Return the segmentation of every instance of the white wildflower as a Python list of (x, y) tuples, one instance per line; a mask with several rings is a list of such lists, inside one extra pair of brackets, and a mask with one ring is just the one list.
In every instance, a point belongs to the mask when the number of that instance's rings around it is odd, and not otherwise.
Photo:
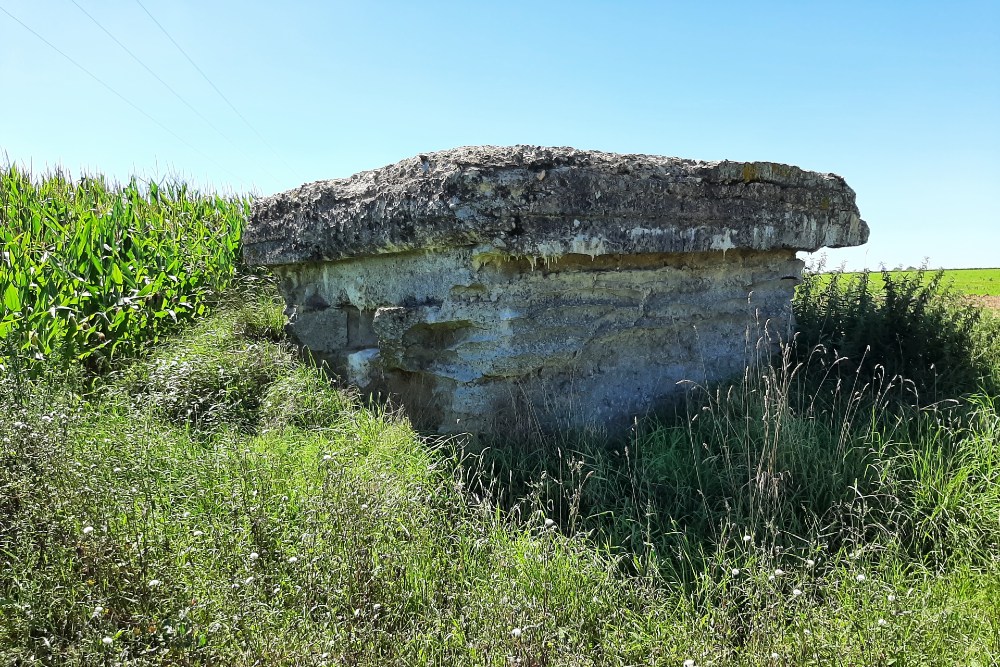
[(510, 632), (511, 636), (515, 639), (519, 639), (522, 635), (522, 631), (520, 627), (515, 627)]
[(289, 557), (287, 562), (291, 564), (293, 564), (297, 562), (298, 560), (297, 556), (293, 556)]
[(879, 625), (877, 626), (883, 627), (887, 625), (887, 621), (884, 619), (879, 619), (877, 623)]
[(785, 574), (785, 573), (781, 568), (777, 568), (776, 570), (775, 568), (774, 575), (777, 576), (781, 576)]
[(855, 578), (857, 582), (863, 582), (866, 580), (866, 576), (863, 574), (857, 574)]
[(102, 640), (102, 643), (106, 645), (110, 645), (113, 643), (113, 639), (109, 636), (105, 636)]
[(555, 521), (550, 518), (546, 518), (544, 522), (545, 528), (550, 528), (555, 525)]
[(796, 588), (792, 590), (792, 595), (795, 597), (802, 595), (802, 590)]
[(162, 583), (162, 581), (157, 579), (153, 579), (148, 582), (148, 587), (153, 588), (160, 586)]
[(734, 576), (738, 576), (740, 573), (740, 569), (735, 567), (731, 569), (731, 574)]
[(91, 534), (94, 530), (94, 528), (93, 527), (88, 525), (82, 529), (83, 534), (87, 535)]
[(815, 560), (811, 559), (807, 559), (805, 562), (807, 567), (811, 568), (815, 566)]
[(259, 554), (256, 552), (252, 552), (249, 554), (249, 558), (252, 562), (253, 561), (257, 560), (259, 558)]

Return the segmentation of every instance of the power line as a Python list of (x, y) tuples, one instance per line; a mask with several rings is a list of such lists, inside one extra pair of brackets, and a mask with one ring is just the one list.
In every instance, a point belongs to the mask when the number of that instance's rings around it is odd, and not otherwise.
[[(69, 0), (134, 60), (158, 81), (180, 101), (184, 104), (208, 125), (212, 129), (243, 154), (247, 159), (252, 159), (240, 146), (218, 128), (193, 105), (183, 97), (124, 44), (113, 35), (110, 31), (88, 12), (75, 0)], [(267, 173), (273, 178), (277, 178), (272, 172)]]
[(281, 160), (290, 171), (294, 172), (295, 170), (274, 148), (267, 140), (240, 112), (236, 107), (221, 91), (170, 34), (156, 19), (143, 4), (140, 0), (134, 0), (188, 61), (201, 75), (215, 91), (229, 106), (233, 111), (257, 136), (268, 149), (277, 157)]
[(127, 98), (101, 79), (12, 14), (0, 5), (0, 10), (72, 64), (104, 87), (135, 110), (186, 146), (211, 161), (235, 179), (239, 181), (239, 178), (216, 160), (193, 145)]

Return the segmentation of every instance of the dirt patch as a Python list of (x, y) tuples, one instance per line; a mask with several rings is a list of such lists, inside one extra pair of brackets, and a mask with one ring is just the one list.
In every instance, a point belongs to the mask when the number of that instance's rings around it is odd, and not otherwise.
[(983, 307), (998, 311), (1000, 311), (1000, 296), (996, 295), (977, 295), (975, 296), (969, 296), (968, 299), (974, 303)]

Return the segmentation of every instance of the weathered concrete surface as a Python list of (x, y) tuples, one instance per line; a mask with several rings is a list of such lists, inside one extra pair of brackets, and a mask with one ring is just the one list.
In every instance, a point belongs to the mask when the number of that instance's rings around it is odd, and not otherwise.
[(398, 396), (418, 426), (442, 431), (504, 432), (571, 427), (619, 429), (676, 392), (679, 380), (712, 381), (740, 372), (765, 322), (785, 332), (790, 323), (790, 299), (802, 267), (794, 251), (861, 244), (869, 233), (842, 178), (770, 163), (701, 162), (643, 155), (619, 155), (570, 149), (519, 146), (463, 148), (420, 156), (345, 179), (315, 183), (257, 202), (243, 241), (246, 262), (271, 267), (279, 277), (296, 338), (352, 385)]

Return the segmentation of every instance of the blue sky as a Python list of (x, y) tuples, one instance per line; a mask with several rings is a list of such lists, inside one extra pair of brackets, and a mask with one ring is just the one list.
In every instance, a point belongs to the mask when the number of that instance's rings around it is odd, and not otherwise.
[[(0, 153), (39, 172), (58, 164), (75, 174), (101, 172), (117, 179), (177, 174), (202, 186), (269, 194), (313, 180), (341, 177), (417, 154), (461, 145), (528, 143), (696, 158), (775, 161), (842, 175), (857, 192), (859, 206), (873, 233), (864, 248), (829, 252), (829, 263), (855, 268), (920, 264), (926, 256), (932, 267), (1000, 266), (1000, 181), (1000, 2), (850, 2), (490, 2), (269, 2), (210, 0), (20, 0), (0, 0), (4, 8), (141, 109), (142, 113), (84, 73), (2, 11), (0, 20)], [(183, 103), (78, 8), (82, 7), (184, 99)], [(230, 102), (225, 102), (142, 9), (143, 5)]]

